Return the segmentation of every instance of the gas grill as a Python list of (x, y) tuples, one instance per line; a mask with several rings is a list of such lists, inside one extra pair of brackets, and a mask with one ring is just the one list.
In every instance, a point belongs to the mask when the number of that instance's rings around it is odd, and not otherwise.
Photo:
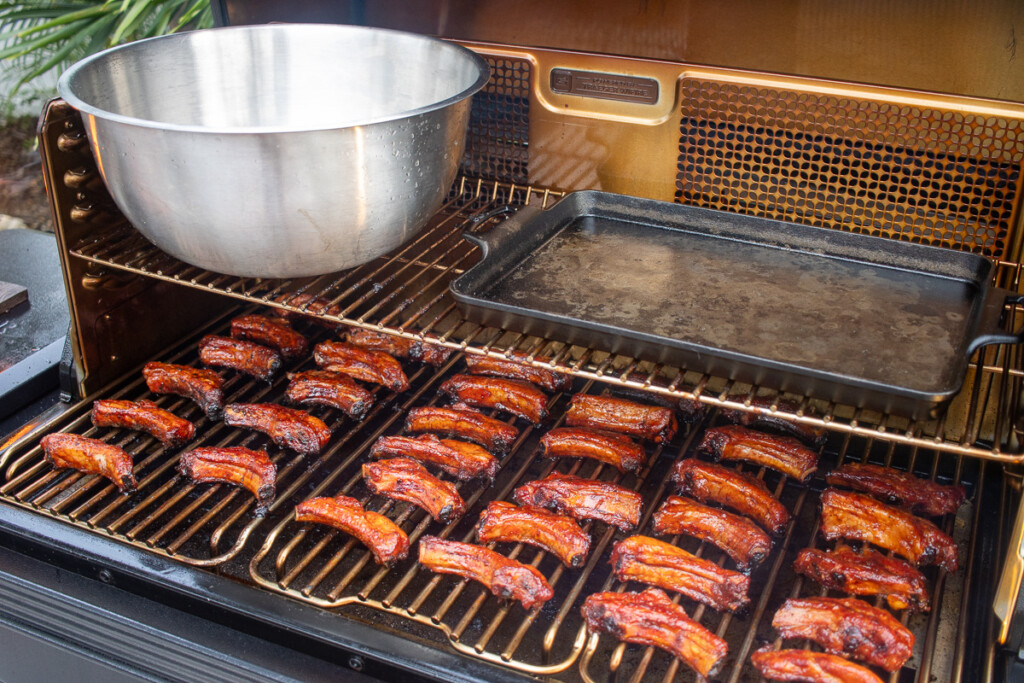
[[(551, 207), (573, 189), (599, 189), (978, 253), (995, 261), (994, 285), (1022, 292), (1021, 164), (1024, 159), (1024, 104), (689, 64), (676, 60), (483, 42), (458, 20), (446, 32), (412, 14), (364, 7), (346, 19), (443, 34), (484, 55), (492, 70), (491, 83), (476, 97), (461, 175), (426, 229), (398, 250), (360, 267), (319, 277), (284, 280), (243, 278), (199, 270), (158, 250), (121, 217), (98, 176), (79, 114), (59, 99), (47, 105), (40, 122), (40, 145), (71, 311), (73, 356), (62, 389), (72, 398), (0, 443), (0, 550), (10, 551), (0, 591), (11, 598), (5, 619), (52, 632), (60, 626), (41, 606), (60, 604), (43, 583), (10, 578), (19, 561), (88, 578), (293, 655), (310, 668), (282, 673), (255, 656), (250, 668), (232, 670), (207, 652), (208, 669), (187, 669), (189, 647), (155, 639), (164, 654), (150, 663), (134, 661), (104, 620), (89, 646), (136, 676), (316, 676), (333, 666), (383, 676), (470, 680), (649, 681), (693, 680), (695, 674), (663, 652), (587, 632), (579, 612), (585, 597), (598, 591), (639, 589), (614, 580), (608, 560), (613, 544), (627, 535), (597, 521), (585, 525), (594, 542), (585, 567), (571, 570), (532, 546), (497, 544), (497, 551), (538, 568), (555, 588), (555, 599), (533, 611), (501, 601), (477, 584), (431, 573), (415, 563), (415, 540), (426, 534), (472, 542), (479, 513), (491, 500), (509, 500), (515, 487), (556, 471), (621, 483), (645, 498), (640, 533), (651, 535), (650, 518), (673, 489), (667, 478), (673, 463), (692, 454), (705, 429), (721, 423), (720, 408), (760, 413), (826, 429), (818, 473), (803, 485), (763, 468), (740, 468), (763, 480), (794, 517), (767, 560), (751, 573), (751, 608), (742, 614), (718, 613), (675, 595), (690, 615), (730, 644), (721, 681), (758, 680), (748, 656), (763, 646), (780, 646), (770, 618), (786, 598), (829, 594), (791, 570), (797, 551), (825, 545), (818, 528), (818, 499), (827, 473), (846, 461), (881, 464), (968, 488), (968, 503), (942, 523), (961, 549), (959, 572), (926, 568), (931, 612), (897, 615), (916, 636), (913, 658), (890, 681), (1001, 679), (1013, 670), (1021, 629), (1018, 608), (1019, 485), (1022, 353), (1015, 345), (986, 346), (972, 356), (961, 392), (940, 416), (915, 420), (626, 356), (605, 349), (468, 322), (447, 286), (480, 259), (479, 249), (461, 235), (485, 232), (523, 206)], [(187, 399), (149, 394), (140, 366), (151, 359), (200, 366), (196, 346), (202, 334), (226, 334), (231, 316), (273, 309), (307, 315), (297, 326), (314, 342), (332, 338), (332, 325), (358, 326), (449, 347), (457, 352), (440, 368), (406, 362), (411, 389), (397, 394), (378, 388), (370, 415), (357, 422), (324, 408), (311, 411), (334, 429), (331, 443), (320, 456), (299, 456), (271, 445), (265, 437), (210, 421)], [(359, 470), (376, 438), (400, 433), (409, 407), (438, 404), (437, 386), (464, 367), (467, 353), (505, 357), (514, 351), (529, 362), (573, 377), (571, 389), (553, 397), (551, 423), (537, 429), (517, 420), (521, 433), (491, 486), (477, 480), (458, 483), (468, 513), (448, 526), (436, 522), (420, 509), (368, 493)], [(695, 407), (695, 418), (670, 443), (647, 446), (648, 462), (636, 475), (586, 461), (544, 460), (537, 441), (546, 429), (562, 423), (569, 396), (580, 391)], [(265, 517), (254, 517), (252, 496), (230, 486), (192, 484), (176, 474), (177, 455), (146, 435), (91, 427), (88, 411), (96, 398), (150, 399), (197, 424), (196, 445), (266, 447), (278, 467), (278, 495)], [(312, 496), (348, 494), (401, 525), (414, 545), (409, 559), (390, 568), (377, 566), (367, 549), (343, 533), (294, 521), (293, 506)], [(134, 456), (139, 493), (124, 498), (104, 479), (49, 467), (43, 460), (38, 438), (55, 430), (80, 433), (120, 445)], [(227, 372), (227, 402), (282, 402), (286, 377), (267, 385)], [(670, 542), (722, 565), (728, 558), (713, 546), (680, 536)], [(1004, 310), (1003, 328), (1021, 330), (1024, 307), (1010, 300)], [(249, 15), (234, 7), (233, 21), (283, 19), (254, 2)], [(301, 294), (331, 303), (331, 313), (313, 315)], [(313, 368), (311, 358), (291, 370)]]

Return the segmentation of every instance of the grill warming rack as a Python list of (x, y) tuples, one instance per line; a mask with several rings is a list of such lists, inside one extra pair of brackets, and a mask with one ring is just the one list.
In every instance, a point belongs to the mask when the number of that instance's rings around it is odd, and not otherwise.
[[(68, 249), (72, 256), (102, 266), (259, 304), (308, 314), (308, 303), (290, 304), (288, 298), (301, 294), (329, 302), (333, 312), (319, 317), (350, 325), (374, 329), (409, 338), (422, 339), (470, 353), (504, 356), (514, 351), (526, 354), (528, 362), (560, 372), (719, 407), (766, 413), (848, 434), (1004, 462), (1024, 462), (1017, 442), (1018, 400), (1024, 368), (1024, 353), (1017, 347), (994, 346), (982, 348), (971, 360), (962, 391), (942, 418), (916, 421), (799, 396), (790, 396), (797, 408), (789, 411), (775, 403), (767, 407), (752, 405), (750, 399), (762, 393), (777, 395), (760, 387), (587, 348), (471, 323), (461, 318), (447, 284), (478, 260), (479, 249), (461, 238), (462, 231), (481, 229), (488, 221), (486, 213), (508, 204), (516, 206), (537, 203), (546, 208), (564, 194), (536, 187), (459, 178), (447, 202), (418, 237), (392, 254), (351, 270), (314, 278), (279, 280), (237, 277), (203, 271), (183, 263), (158, 250), (122, 219), (93, 231)], [(995, 281), (1018, 292), (1020, 287), (1022, 265), (998, 260)], [(1018, 304), (1007, 310), (1007, 325), (1017, 330), (1024, 322), (1024, 307)]]
[[(50, 513), (63, 521), (184, 562), (213, 568), (248, 561), (248, 575), (238, 577), (305, 603), (351, 616), (356, 605), (438, 629), (458, 652), (533, 674), (571, 674), (573, 666), (583, 680), (691, 680), (692, 673), (666, 654), (651, 648), (621, 645), (608, 636), (587, 636), (578, 610), (587, 594), (603, 590), (639, 590), (640, 585), (615, 582), (608, 560), (614, 542), (628, 535), (594, 521), (586, 526), (595, 542), (585, 567), (567, 571), (557, 559), (528, 545), (497, 544), (497, 551), (538, 567), (556, 589), (555, 598), (542, 608), (526, 611), (517, 604), (504, 604), (479, 585), (420, 569), (415, 560), (415, 542), (424, 532), (471, 542), (480, 511), (493, 499), (508, 499), (516, 486), (555, 470), (618, 482), (644, 494), (644, 516), (637, 533), (650, 534), (650, 519), (670, 491), (667, 474), (675, 460), (690, 455), (705, 428), (718, 423), (715, 410), (681, 432), (671, 444), (647, 447), (648, 462), (638, 474), (623, 475), (600, 463), (540, 458), (539, 437), (543, 431), (518, 423), (522, 432), (490, 487), (476, 480), (458, 484), (467, 504), (467, 515), (445, 527), (416, 507), (370, 495), (361, 481), (360, 468), (372, 443), (382, 434), (400, 432), (407, 408), (435, 403), (440, 381), (464, 368), (463, 355), (455, 354), (442, 369), (407, 365), (412, 387), (401, 395), (378, 391), (375, 409), (359, 424), (325, 411), (316, 412), (336, 429), (327, 452), (305, 464), (243, 430), (205, 424), (199, 411), (168, 396), (161, 401), (200, 423), (198, 443), (250, 443), (267, 447), (281, 469), (279, 494), (264, 520), (251, 518), (252, 496), (231, 487), (185, 483), (172, 477), (178, 452), (165, 450), (147, 436), (91, 428), (87, 422), (92, 396), (44, 427), (94, 435), (144, 457), (136, 463), (141, 492), (130, 498), (120, 497), (105, 480), (68, 471), (56, 473), (42, 461), (37, 444), (42, 431), (6, 452), (0, 500)], [(925, 571), (933, 598), (930, 615), (901, 616), (917, 637), (913, 659), (890, 680), (959, 680), (964, 667), (968, 604), (991, 601), (988, 595), (971, 595), (970, 586), (994, 586), (995, 579), (973, 583), (972, 572), (996, 572), (998, 567), (982, 562), (978, 524), (998, 509), (1000, 529), (1004, 523), (1001, 505), (981, 495), (990, 463), (956, 454), (847, 433), (830, 435), (816, 476), (804, 487), (768, 470), (749, 467), (791, 511), (794, 518), (766, 561), (752, 572), (751, 595), (755, 602), (746, 616), (719, 614), (683, 599), (688, 613), (729, 642), (731, 648), (721, 680), (738, 681), (757, 676), (748, 663), (750, 651), (775, 642), (770, 617), (787, 596), (821, 594), (818, 587), (793, 575), (791, 562), (799, 548), (821, 543), (817, 530), (817, 497), (824, 485), (824, 473), (849, 460), (894, 466), (945, 482), (962, 481), (968, 488), (968, 503), (944, 525), (960, 545), (963, 568), (950, 576), (934, 567)], [(343, 534), (319, 526), (295, 523), (293, 505), (314, 495), (350, 494), (404, 527), (414, 545), (410, 558), (388, 570), (373, 564), (369, 551)], [(232, 378), (229, 400), (279, 400), (287, 382), (284, 376), (271, 385)], [(617, 384), (578, 378), (571, 390), (553, 398), (551, 427), (560, 424), (571, 392), (615, 392)], [(151, 398), (136, 372), (98, 393), (108, 397)], [(681, 536), (668, 541), (723, 565), (727, 556), (711, 546)], [(198, 364), (194, 349), (198, 336), (164, 353), (162, 360)], [(314, 337), (326, 334), (311, 324), (302, 330)], [(210, 331), (227, 327), (223, 318)]]

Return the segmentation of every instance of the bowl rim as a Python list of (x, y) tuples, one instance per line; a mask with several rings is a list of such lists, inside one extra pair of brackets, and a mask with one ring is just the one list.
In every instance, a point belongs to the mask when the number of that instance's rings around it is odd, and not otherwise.
[[(281, 23), (277, 24), (217, 27), (176, 33), (144, 39), (109, 48), (84, 58), (69, 67), (57, 80), (57, 93), (70, 105), (80, 112), (102, 119), (123, 124), (169, 131), (223, 135), (265, 133), (297, 133), (347, 129), (400, 120), (442, 109), (470, 97), (485, 86), (490, 78), (490, 67), (479, 54), (457, 43), (417, 33), (381, 28), (339, 24), (309, 23)], [(94, 62), (104, 59), (112, 53), (136, 49), (143, 44), (156, 41), (180, 40), (191, 33), (277, 31), (296, 30), (337, 30), (394, 34), (425, 41), (440, 43), (451, 49), (462, 53), (478, 66), (479, 75), (472, 84), (452, 96), (419, 107), (343, 125), (323, 125), (305, 126), (283, 125), (244, 126), (209, 126), (163, 122), (111, 112), (84, 101), (73, 92), (70, 84), (77, 74)]]

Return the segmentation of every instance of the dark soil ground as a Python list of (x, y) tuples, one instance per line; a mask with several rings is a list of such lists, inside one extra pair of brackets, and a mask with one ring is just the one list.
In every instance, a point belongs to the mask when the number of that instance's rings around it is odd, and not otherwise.
[(49, 207), (44, 188), (39, 155), (35, 145), (35, 135), (36, 117), (30, 116), (15, 119), (0, 127), (0, 214), (19, 218), (32, 229), (52, 231)]

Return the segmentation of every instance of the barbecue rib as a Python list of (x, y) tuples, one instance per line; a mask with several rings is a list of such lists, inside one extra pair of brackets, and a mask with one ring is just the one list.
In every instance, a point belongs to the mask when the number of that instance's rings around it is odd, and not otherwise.
[(348, 343), (327, 341), (316, 345), (314, 349), (314, 361), (325, 370), (342, 373), (362, 381), (378, 384), (393, 391), (405, 391), (409, 386), (408, 380), (399, 362), (392, 356), (384, 352), (369, 350)]
[(925, 578), (921, 572), (900, 559), (884, 555), (870, 548), (865, 548), (859, 553), (844, 544), (834, 550), (804, 549), (798, 555), (793, 566), (795, 572), (806, 576), (827, 588), (853, 595), (880, 595), (885, 597), (890, 608), (895, 610), (908, 609), (920, 612), (930, 611), (929, 598)]
[[(473, 354), (467, 354), (465, 359), (469, 373), (476, 375), (483, 375), (528, 381), (550, 392), (557, 392), (566, 390), (571, 384), (571, 377), (529, 364), (525, 362), (526, 354), (514, 353), (511, 358), (496, 358), (492, 356)], [(545, 358), (538, 357), (533, 360), (544, 363)]]
[(541, 439), (543, 457), (581, 457), (590, 458), (613, 466), (621, 472), (638, 472), (646, 461), (646, 456), (644, 448), (625, 435), (586, 428), (561, 427), (549, 430)]
[(416, 461), (405, 458), (394, 458), (361, 465), (364, 481), (371, 492), (392, 498), (409, 502), (427, 511), (433, 519), (445, 524), (466, 514), (465, 504), (456, 487), (451, 483), (440, 480), (429, 473), (425, 467)]
[(189, 421), (160, 408), (153, 401), (141, 400), (136, 402), (124, 400), (98, 400), (93, 402), (91, 417), (92, 424), (97, 427), (112, 427), (143, 431), (153, 436), (169, 448), (178, 447), (191, 440), (195, 433), (194, 425)]
[(493, 479), (499, 466), (496, 458), (478, 445), (454, 440), (441, 439), (431, 434), (425, 434), (418, 437), (388, 436), (379, 438), (370, 451), (370, 458), (404, 457), (435, 465), (460, 480), (466, 480), (478, 477)]
[(521, 505), (550, 509), (578, 520), (595, 519), (613, 525), (624, 531), (632, 531), (640, 522), (642, 498), (638, 493), (612, 483), (554, 473), (544, 479), (529, 482), (517, 488), (514, 493), (514, 501)]
[(831, 541), (842, 538), (868, 542), (892, 551), (918, 565), (936, 564), (949, 571), (955, 571), (958, 566), (958, 550), (954, 541), (930, 522), (899, 509), (883, 504), (866, 495), (834, 489), (827, 489), (822, 495), (821, 530), (826, 539)]
[(419, 543), (419, 562), (433, 572), (456, 575), (482, 583), (495, 595), (502, 598), (518, 600), (525, 609), (530, 609), (547, 601), (553, 597), (553, 591), (546, 579), (536, 568), (505, 557), (482, 546), (444, 540), (431, 536), (423, 536)]
[(271, 381), (281, 368), (282, 364), (279, 354), (272, 349), (252, 342), (214, 335), (205, 335), (199, 343), (199, 356), (204, 365), (223, 367), (244, 373), (266, 382)]
[(193, 368), (188, 366), (155, 362), (148, 362), (142, 370), (149, 390), (154, 393), (179, 395), (195, 402), (211, 420), (219, 420), (222, 414), (224, 403), (223, 386), (224, 380), (213, 370)]
[(679, 487), (680, 491), (702, 502), (712, 502), (734, 510), (750, 518), (773, 535), (781, 535), (790, 519), (789, 511), (771, 495), (763, 481), (746, 474), (731, 469), (701, 461), (694, 458), (688, 458), (678, 462), (673, 468), (672, 479)]
[(697, 449), (698, 453), (711, 455), (717, 460), (742, 461), (774, 469), (801, 482), (806, 481), (817, 468), (818, 454), (806, 447), (795, 438), (770, 435), (735, 425), (707, 429)]
[(414, 340), (362, 328), (348, 328), (345, 334), (345, 339), (349, 343), (369, 350), (386, 353), (392, 356), (428, 364), (437, 367), (443, 364), (452, 354), (453, 350), (442, 346), (418, 340)]
[(76, 434), (56, 433), (44, 436), (40, 442), (45, 454), (45, 459), (54, 467), (60, 469), (71, 468), (85, 473), (103, 476), (115, 484), (122, 494), (126, 495), (135, 493), (137, 484), (133, 474), (131, 457), (120, 447)]
[(478, 539), (482, 543), (498, 541), (527, 543), (541, 548), (554, 554), (568, 567), (578, 568), (583, 566), (589, 551), (591, 539), (572, 518), (535, 508), (520, 507), (503, 501), (492, 501), (484, 511), (476, 527)]
[(659, 443), (670, 442), (679, 428), (673, 410), (666, 407), (645, 405), (628, 400), (604, 396), (598, 396), (580, 393), (573, 396), (566, 416), (566, 424), (570, 426), (589, 427), (627, 434)]
[(245, 340), (276, 349), (284, 360), (293, 362), (304, 357), (308, 351), (308, 343), (306, 337), (289, 327), (285, 321), (281, 321), (258, 315), (245, 315), (234, 318), (231, 322), (231, 337)]
[[(751, 412), (728, 408), (723, 408), (718, 412), (724, 420), (747, 427), (763, 429), (798, 439), (810, 448), (817, 450), (821, 448), (827, 439), (827, 429), (792, 421), (771, 413)], [(799, 409), (799, 405), (793, 401), (765, 396), (755, 396), (748, 401), (750, 406), (768, 409), (775, 405), (777, 410), (789, 413), (796, 413)], [(728, 395), (726, 401), (746, 404), (748, 400), (746, 395)]]
[(548, 419), (548, 400), (546, 395), (531, 383), (519, 380), (462, 374), (457, 374), (446, 380), (438, 389), (441, 394), (473, 407), (501, 410), (526, 420), (534, 424), (541, 424)]
[(410, 409), (406, 417), (405, 430), (412, 433), (429, 432), (452, 436), (479, 444), (492, 453), (499, 455), (506, 454), (519, 436), (519, 430), (515, 427), (471, 409), (432, 407), (419, 407)]
[(883, 502), (906, 508), (916, 513), (933, 516), (955, 513), (965, 500), (966, 494), (964, 487), (957, 485), (943, 485), (936, 482), (920, 478), (906, 472), (870, 464), (848, 463), (829, 473), (826, 478), (829, 484), (843, 486), (867, 493)]
[(390, 565), (407, 557), (410, 545), (408, 538), (404, 531), (388, 518), (375, 512), (365, 510), (356, 499), (342, 495), (334, 497), (321, 497), (305, 500), (296, 506), (294, 512), (297, 521), (324, 524), (340, 530), (354, 537), (370, 549), (377, 564)]
[(775, 613), (772, 624), (784, 638), (810, 639), (820, 644), (827, 651), (833, 654), (852, 657), (891, 672), (898, 670), (911, 657), (914, 641), (914, 635), (889, 613), (855, 598), (791, 598)]
[(318, 454), (327, 446), (331, 437), (331, 431), (323, 421), (301, 410), (290, 408), (268, 403), (256, 404), (245, 404), (238, 403), (227, 405), (224, 409), (223, 419), (226, 425), (251, 429), (264, 433), (277, 445), (283, 448), (288, 448), (302, 454)]
[(744, 608), (749, 604), (749, 577), (738, 572), (724, 569), (671, 544), (645, 536), (632, 536), (620, 542), (614, 547), (610, 561), (619, 581), (636, 581), (680, 593), (715, 609), (735, 612)]
[(184, 453), (180, 456), (178, 469), (180, 473), (197, 483), (226, 483), (242, 487), (248, 490), (256, 497), (257, 506), (254, 512), (255, 516), (262, 516), (275, 497), (276, 467), (264, 451), (257, 451), (242, 447), (200, 447)]
[(607, 592), (593, 594), (587, 597), (582, 607), (581, 612), (589, 630), (594, 633), (609, 633), (624, 642), (660, 648), (683, 661), (702, 676), (709, 677), (716, 674), (729, 650), (724, 640), (690, 618), (682, 607), (672, 602), (662, 590), (651, 588), (639, 593), (621, 593)]
[(762, 649), (751, 654), (751, 661), (764, 678), (777, 681), (799, 681), (811, 683), (882, 683), (882, 680), (866, 668), (835, 655), (807, 650), (794, 649), (777, 651)]
[(722, 550), (732, 558), (741, 572), (748, 572), (768, 556), (772, 546), (769, 536), (747, 518), (722, 510), (706, 506), (687, 498), (670, 495), (653, 517), (653, 529), (656, 533), (666, 535), (685, 534), (713, 544)]
[(324, 405), (341, 411), (353, 419), (363, 419), (374, 403), (373, 395), (344, 374), (322, 370), (310, 370), (288, 375), (290, 382), (286, 391), (286, 397), (293, 403), (305, 405)]

